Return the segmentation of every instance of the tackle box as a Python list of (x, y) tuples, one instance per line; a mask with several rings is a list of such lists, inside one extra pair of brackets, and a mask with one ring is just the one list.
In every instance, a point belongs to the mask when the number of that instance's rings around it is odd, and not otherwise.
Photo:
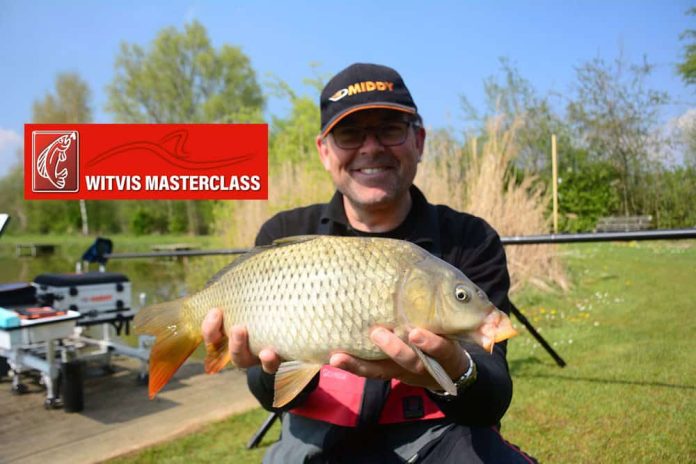
[(18, 314), (14, 311), (1, 307), (0, 308), (0, 329), (6, 329), (10, 328), (19, 327), (20, 321)]
[(62, 274), (48, 273), (39, 275), (34, 279), (33, 284), (36, 288), (38, 297), (48, 301), (53, 300), (51, 305), (57, 309), (78, 311), (83, 317), (95, 317), (108, 313), (126, 311), (131, 309), (131, 284), (128, 278), (123, 274), (111, 272), (88, 272), (79, 274)]
[(36, 292), (36, 288), (29, 283), (19, 282), (14, 283), (0, 283), (0, 306), (7, 308), (22, 306), (29, 306), (37, 304)]

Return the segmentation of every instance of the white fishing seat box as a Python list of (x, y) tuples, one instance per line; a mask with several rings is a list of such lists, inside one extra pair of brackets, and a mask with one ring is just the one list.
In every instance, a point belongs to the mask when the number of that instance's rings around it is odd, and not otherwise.
[(39, 275), (34, 279), (33, 284), (37, 289), (37, 297), (43, 297), (49, 301), (53, 298), (52, 306), (58, 309), (77, 311), (84, 317), (94, 317), (101, 316), (107, 313), (117, 313), (130, 310), (131, 306), (131, 284), (128, 278), (123, 274), (111, 272), (88, 272), (79, 274), (60, 274), (48, 273)]

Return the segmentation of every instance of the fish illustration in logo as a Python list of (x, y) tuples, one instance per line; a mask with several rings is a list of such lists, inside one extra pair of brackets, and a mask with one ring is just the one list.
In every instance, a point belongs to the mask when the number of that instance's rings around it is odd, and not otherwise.
[(46, 147), (39, 155), (37, 161), (37, 171), (40, 176), (50, 181), (57, 189), (63, 189), (65, 185), (65, 180), (68, 175), (68, 171), (65, 167), (60, 169), (62, 164), (66, 162), (67, 158), (66, 152), (76, 139), (76, 132), (71, 132), (70, 134), (66, 134), (59, 137)]

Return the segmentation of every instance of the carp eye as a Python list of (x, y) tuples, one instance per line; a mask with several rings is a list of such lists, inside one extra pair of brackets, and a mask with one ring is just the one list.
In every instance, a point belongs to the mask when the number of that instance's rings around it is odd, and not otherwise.
[(458, 301), (464, 302), (468, 302), (471, 298), (470, 294), (466, 288), (462, 285), (458, 285), (455, 289), (455, 296)]

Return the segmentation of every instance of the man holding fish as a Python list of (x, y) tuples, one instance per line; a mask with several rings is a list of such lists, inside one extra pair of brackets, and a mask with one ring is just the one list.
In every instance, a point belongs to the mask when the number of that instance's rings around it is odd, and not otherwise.
[[(321, 162), (334, 181), (337, 191), (329, 203), (282, 212), (263, 224), (255, 245), (269, 245), (282, 238), (277, 246), (291, 248), (284, 237), (318, 235), (396, 239), (409, 242), (430, 253), (417, 258), (421, 280), (404, 277), (393, 296), (398, 311), (409, 314), (407, 324), (378, 323), (368, 328), (368, 348), (352, 351), (339, 349), (328, 352), (324, 366), (306, 360), (285, 363), (271, 337), (266, 344), (254, 340), (248, 324), (231, 323), (219, 308), (209, 312), (202, 325), (203, 337), (210, 351), (225, 351), (235, 365), (247, 369), (249, 388), (266, 410), (284, 411), (282, 438), (268, 450), (263, 462), (533, 462), (529, 457), (502, 439), (498, 426), (511, 401), (512, 385), (506, 360), (506, 339), (515, 334), (509, 322), (509, 278), (504, 250), (496, 232), (482, 219), (439, 205), (431, 205), (413, 183), (423, 151), (426, 133), (410, 93), (397, 71), (381, 65), (353, 64), (332, 78), (321, 93), (321, 132), (315, 141)], [(447, 332), (442, 310), (460, 304), (476, 316), (476, 322), (463, 332)], [(278, 400), (279, 377), (295, 386), (290, 397)], [(440, 308), (430, 319), (423, 313), (424, 323), (414, 323), (416, 310), (426, 314), (431, 306)], [(353, 305), (374, 301), (358, 293), (351, 297)], [(421, 288), (448, 285), (441, 294)], [(401, 300), (400, 291), (417, 296)], [(392, 241), (376, 241), (382, 250)], [(309, 236), (296, 240), (320, 243)], [(419, 264), (432, 259), (432, 269)], [(371, 272), (368, 268), (355, 268), (364, 274)]]

